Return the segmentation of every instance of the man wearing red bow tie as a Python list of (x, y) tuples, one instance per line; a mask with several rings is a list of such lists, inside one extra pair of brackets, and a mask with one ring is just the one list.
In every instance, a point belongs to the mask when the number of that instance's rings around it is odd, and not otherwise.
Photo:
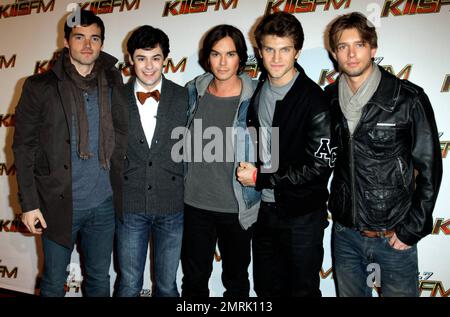
[(132, 297), (139, 296), (142, 289), (149, 239), (152, 243), (152, 267), (154, 287), (152, 296), (165, 297), (179, 297), (176, 281), (176, 276), (180, 257), (183, 226), (183, 194), (184, 190), (183, 163), (176, 163), (171, 158), (171, 150), (176, 140), (170, 139), (173, 128), (185, 125), (188, 98), (186, 89), (165, 78), (162, 74), (164, 62), (170, 52), (168, 36), (162, 30), (146, 25), (134, 31), (126, 44), (135, 75), (129, 83), (124, 86), (124, 92), (128, 97), (129, 126), (127, 151), (124, 158), (123, 203), (123, 213), (117, 223), (117, 246), (120, 274), (119, 286), (116, 296)]

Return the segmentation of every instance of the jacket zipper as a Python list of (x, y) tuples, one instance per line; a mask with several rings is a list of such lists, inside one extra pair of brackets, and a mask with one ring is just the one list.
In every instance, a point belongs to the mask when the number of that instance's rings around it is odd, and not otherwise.
[(408, 190), (407, 187), (405, 178), (403, 168), (403, 163), (400, 157), (397, 157), (398, 164), (399, 166), (402, 179), (404, 188), (406, 189), (404, 190)]
[(354, 154), (354, 136), (363, 121), (364, 117), (368, 114), (368, 103), (364, 108), (359, 121), (352, 134), (350, 132), (347, 121), (343, 115), (342, 116), (343, 122), (346, 129), (350, 136), (349, 137), (350, 164), (351, 182), (352, 209), (353, 223), (357, 227), (357, 221), (356, 198), (356, 182), (355, 177)]

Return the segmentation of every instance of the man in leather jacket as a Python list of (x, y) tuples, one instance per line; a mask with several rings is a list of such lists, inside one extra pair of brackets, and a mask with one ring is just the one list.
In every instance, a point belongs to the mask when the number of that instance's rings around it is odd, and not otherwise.
[[(329, 30), (329, 49), (338, 64), (341, 74), (337, 81), (324, 89), (331, 99), (332, 142), (338, 149), (329, 203), (334, 222), (333, 241), (335, 278), (339, 296), (371, 296), (373, 286), (380, 287), (382, 296), (418, 296), (418, 263), (416, 243), (432, 231), (432, 213), (439, 190), (442, 174), (442, 161), (437, 130), (432, 107), (424, 91), (419, 87), (405, 80), (398, 79), (373, 62), (377, 47), (377, 31), (361, 13), (350, 13), (335, 20)], [(373, 280), (366, 275), (374, 269), (380, 279)]]
[(330, 149), (330, 129), (329, 102), (321, 88), (308, 77), (296, 61), (300, 54), (304, 39), (302, 27), (299, 21), (291, 14), (280, 12), (265, 17), (257, 27), (255, 36), (267, 75), (262, 74), (247, 114), (247, 125), (260, 130), (259, 150), (266, 148), (258, 158), (257, 167), (243, 161), (237, 171), (238, 179), (244, 186), (253, 186), (262, 191), (262, 201), (253, 237), (253, 267), (255, 291), (258, 296), (266, 297), (281, 296), (321, 296), (319, 274), (323, 258), (323, 239), (324, 229), (328, 225), (326, 203), (328, 196), (327, 185), (333, 163), (332, 149)]

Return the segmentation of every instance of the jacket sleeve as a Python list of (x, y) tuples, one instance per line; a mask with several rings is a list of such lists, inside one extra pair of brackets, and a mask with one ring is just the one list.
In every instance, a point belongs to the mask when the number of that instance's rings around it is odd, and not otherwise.
[(273, 188), (281, 184), (292, 185), (305, 185), (309, 183), (319, 183), (328, 180), (331, 174), (335, 153), (335, 149), (330, 148), (330, 115), (328, 109), (314, 115), (309, 124), (307, 136), (307, 143), (305, 151), (307, 158), (307, 164), (298, 161), (292, 162), (286, 166), (280, 167), (278, 171), (274, 173), (261, 173), (261, 166), (258, 167), (256, 186), (258, 190), (265, 188)]
[(422, 238), (431, 233), (432, 227), (432, 213), (437, 199), (442, 177), (442, 159), (439, 138), (432, 107), (426, 94), (422, 91), (418, 96), (413, 106), (411, 115), (412, 121), (411, 131), (412, 145), (412, 154), (413, 166), (417, 173), (415, 180), (415, 189), (413, 195), (411, 208), (406, 218), (400, 223), (395, 228), (398, 238), (404, 243), (411, 246), (415, 244)]
[(21, 97), (15, 111), (15, 130), (13, 140), (13, 149), (15, 160), (16, 174), (19, 190), (19, 201), (23, 212), (30, 211), (39, 208), (39, 200), (35, 184), (34, 174), (35, 158), (35, 154), (39, 144), (39, 127), (42, 121), (42, 111), (36, 99), (36, 88), (33, 89), (31, 79), (27, 79), (24, 84)]

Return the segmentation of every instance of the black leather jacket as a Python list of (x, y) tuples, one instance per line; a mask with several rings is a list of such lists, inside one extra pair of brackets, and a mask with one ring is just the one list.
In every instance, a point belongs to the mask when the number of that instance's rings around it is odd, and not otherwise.
[[(301, 215), (326, 209), (328, 194), (327, 184), (331, 174), (334, 156), (330, 147), (330, 124), (329, 101), (322, 89), (306, 75), (301, 65), (295, 64), (299, 74), (293, 86), (282, 100), (277, 101), (273, 119), (272, 127), (279, 128), (279, 166), (276, 172), (270, 173), (261, 173), (261, 162), (259, 156), (257, 164), (258, 170), (256, 185), (257, 190), (268, 188), (274, 189), (275, 201), (278, 207), (284, 212), (293, 216)], [(265, 75), (261, 75), (260, 82), (254, 93), (247, 115), (247, 126), (259, 129), (260, 125), (258, 115), (260, 90), (266, 79)]]
[(380, 67), (382, 78), (378, 88), (363, 110), (362, 116), (352, 136), (350, 136), (347, 123), (339, 106), (338, 89), (338, 81), (325, 89), (331, 100), (332, 132), (332, 144), (338, 147), (336, 163), (328, 206), (335, 220), (346, 226), (359, 230), (373, 230), (378, 231), (394, 229), (399, 239), (404, 243), (412, 246), (432, 231), (432, 214), (437, 197), (442, 177), (442, 161), (438, 134), (432, 107), (427, 96), (421, 88), (407, 81), (398, 79)]

